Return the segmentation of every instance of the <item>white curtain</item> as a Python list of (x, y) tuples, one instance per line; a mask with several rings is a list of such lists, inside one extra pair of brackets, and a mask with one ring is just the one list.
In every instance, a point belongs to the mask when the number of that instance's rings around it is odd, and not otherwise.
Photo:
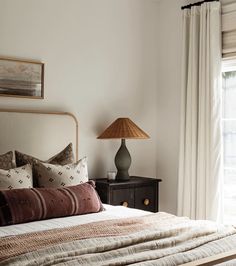
[(186, 9), (182, 10), (183, 20), (182, 84), (181, 124), (179, 174), (178, 199), (178, 215), (187, 216), (193, 219), (204, 219), (219, 220), (221, 213), (221, 190), (222, 186), (221, 165), (221, 80), (221, 15), (220, 2), (206, 2), (200, 6), (194, 6), (190, 9)]

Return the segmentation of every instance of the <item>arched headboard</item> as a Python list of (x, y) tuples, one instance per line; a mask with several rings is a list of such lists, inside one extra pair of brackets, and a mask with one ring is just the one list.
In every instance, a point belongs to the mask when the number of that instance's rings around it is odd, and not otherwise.
[(74, 115), (68, 112), (47, 111), (35, 110), (0, 109), (0, 155), (10, 150), (18, 150), (24, 153), (26, 153), (42, 159), (47, 159), (63, 149), (71, 142), (72, 143), (76, 159), (78, 159), (78, 120)]

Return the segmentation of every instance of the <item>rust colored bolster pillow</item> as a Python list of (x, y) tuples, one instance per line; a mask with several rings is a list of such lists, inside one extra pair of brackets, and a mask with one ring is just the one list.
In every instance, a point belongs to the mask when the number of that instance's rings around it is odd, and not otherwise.
[(74, 186), (59, 188), (34, 188), (6, 190), (0, 191), (0, 226), (22, 223), (33, 221), (66, 216), (94, 213), (104, 210), (100, 199), (95, 189), (94, 181), (90, 181), (86, 183)]

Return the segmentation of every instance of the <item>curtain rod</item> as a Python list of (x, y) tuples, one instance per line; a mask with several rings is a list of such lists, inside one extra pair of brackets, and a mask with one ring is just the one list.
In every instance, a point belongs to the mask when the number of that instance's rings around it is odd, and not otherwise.
[(199, 6), (204, 3), (207, 2), (211, 2), (218, 1), (220, 0), (205, 0), (203, 1), (202, 1), (191, 4), (184, 6), (181, 7), (182, 10), (185, 9), (191, 8), (193, 6)]

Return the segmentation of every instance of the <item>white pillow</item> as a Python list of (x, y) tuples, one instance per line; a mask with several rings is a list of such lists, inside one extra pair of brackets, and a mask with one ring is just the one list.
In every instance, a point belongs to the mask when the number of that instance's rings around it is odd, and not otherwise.
[(0, 169), (0, 190), (20, 189), (23, 188), (32, 188), (33, 186), (32, 166), (29, 164), (25, 165), (20, 167), (7, 170)]
[(72, 186), (88, 182), (87, 158), (86, 157), (74, 163), (62, 166), (63, 165), (57, 165), (40, 162), (34, 165), (36, 174), (38, 179), (38, 183), (39, 187), (50, 188), (55, 188), (67, 186)]

